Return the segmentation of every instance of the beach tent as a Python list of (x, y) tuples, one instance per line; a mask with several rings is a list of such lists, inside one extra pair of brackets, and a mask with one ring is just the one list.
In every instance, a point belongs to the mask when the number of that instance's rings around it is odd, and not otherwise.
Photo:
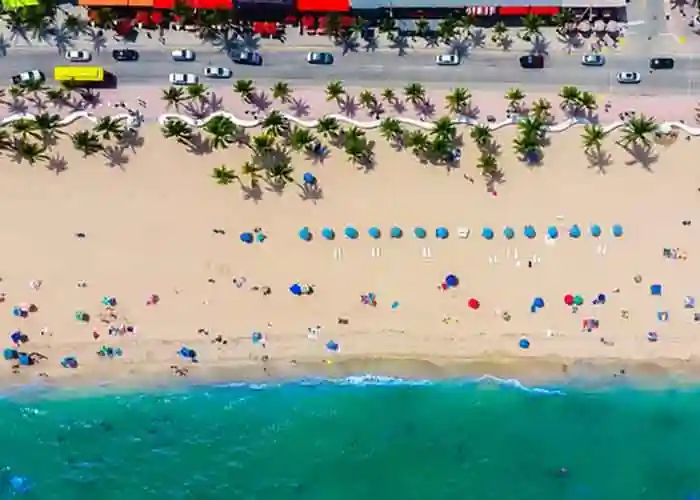
[(592, 224), (590, 228), (590, 232), (592, 236), (597, 238), (601, 236), (602, 232), (601, 227), (597, 224)]
[(547, 235), (550, 239), (554, 239), (558, 238), (559, 234), (559, 233), (558, 229), (554, 226), (549, 226), (547, 230)]
[(569, 230), (569, 235), (570, 237), (575, 239), (580, 238), (582, 233), (580, 227), (576, 224), (574, 224)]
[(375, 239), (379, 239), (381, 236), (381, 231), (378, 227), (374, 226), (368, 230), (368, 234), (371, 238)]
[(306, 172), (303, 176), (303, 180), (305, 184), (312, 185), (316, 185), (317, 181), (316, 177), (311, 173), (310, 172)]
[(662, 294), (662, 285), (660, 284), (652, 284), (650, 287), (650, 291), (651, 295), (656, 296), (661, 296)]
[(484, 227), (482, 230), (481, 234), (484, 239), (488, 240), (492, 240), (494, 237), (494, 231), (489, 227)]
[(193, 361), (196, 361), (197, 356), (197, 352), (193, 349), (183, 346), (178, 352), (178, 354), (182, 357), (186, 359), (189, 359)]
[(33, 359), (28, 355), (30, 354), (21, 352), (19, 353), (18, 354), (18, 361), (21, 366), (28, 366), (33, 365)]
[(357, 229), (355, 227), (351, 226), (347, 226), (344, 231), (346, 238), (351, 239), (356, 239), (359, 237), (359, 233)]
[(530, 346), (530, 341), (526, 338), (521, 338), (519, 341), (519, 347), (522, 349), (528, 349)]
[(10, 361), (8, 360), (12, 360), (17, 359), (18, 355), (18, 351), (15, 349), (9, 348), (5, 348), (3, 352), (4, 359)]
[(321, 233), (324, 239), (329, 240), (333, 240), (335, 237), (335, 233), (333, 229), (332, 228), (326, 227), (327, 228), (323, 228), (322, 233)]
[(257, 332), (252, 332), (251, 336), (251, 340), (254, 345), (256, 345), (260, 343), (263, 339), (264, 338), (262, 333), (255, 331)]
[(449, 231), (444, 227), (438, 227), (435, 233), (436, 237), (440, 239), (444, 239), (448, 238), (449, 234)]
[(248, 232), (244, 232), (240, 234), (240, 240), (245, 243), (248, 244), (252, 244), (254, 241), (254, 236), (252, 233)]
[(532, 239), (536, 237), (536, 232), (534, 226), (530, 225), (526, 225), (524, 228), (524, 234), (528, 239)]
[(684, 308), (690, 309), (695, 308), (695, 306), (696, 302), (694, 297), (690, 296), (686, 296), (684, 299)]
[(85, 322), (89, 321), (89, 315), (83, 311), (79, 310), (74, 313), (74, 318), (78, 321)]
[(14, 306), (12, 309), (12, 313), (14, 317), (23, 317), (21, 318), (27, 317), (28, 313), (26, 310), (18, 306)]
[(403, 236), (403, 232), (401, 228), (396, 226), (395, 226), (391, 228), (390, 234), (391, 238), (397, 239), (402, 237)]
[[(513, 239), (515, 236), (515, 231), (512, 227), (508, 226), (506, 226), (503, 231), (503, 234), (506, 239)], [(486, 239), (490, 239), (492, 238), (488, 238)]]
[(65, 368), (69, 368), (74, 369), (78, 367), (79, 365), (77, 358), (76, 358), (72, 356), (68, 356), (63, 358), (61, 362), (61, 366)]
[(613, 236), (618, 238), (623, 236), (624, 232), (623, 227), (619, 224), (615, 224), (612, 228), (612, 232)]
[(542, 297), (535, 297), (532, 304), (533, 306), (534, 307), (538, 309), (543, 308), (545, 305), (545, 303)]
[(329, 350), (333, 352), (337, 352), (339, 349), (339, 344), (332, 340), (329, 340), (326, 344), (326, 348)]
[(296, 296), (300, 296), (303, 294), (303, 290), (302, 286), (298, 283), (295, 283), (289, 287), (289, 290), (292, 294)]
[(414, 235), (416, 238), (423, 239), (427, 236), (427, 233), (425, 229), (421, 227), (415, 227), (414, 230)]
[(457, 286), (458, 286), (459, 282), (458, 278), (454, 275), (450, 274), (446, 276), (445, 280), (445, 284), (446, 284), (448, 288), (453, 288)]
[(311, 241), (312, 237), (311, 231), (310, 231), (308, 227), (304, 227), (299, 230), (298, 234), (300, 239), (304, 241)]

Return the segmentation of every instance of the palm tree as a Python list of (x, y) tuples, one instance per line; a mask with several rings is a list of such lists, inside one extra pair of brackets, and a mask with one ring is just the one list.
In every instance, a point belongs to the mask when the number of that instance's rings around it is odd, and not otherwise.
[(254, 189), (258, 187), (260, 178), (259, 173), (261, 168), (257, 165), (252, 162), (248, 161), (241, 166), (241, 172), (240, 177), (248, 177), (250, 187)]
[(122, 120), (116, 119), (109, 117), (101, 117), (93, 129), (95, 133), (103, 139), (107, 141), (111, 140), (113, 137), (119, 141), (123, 136), (125, 131), (125, 127)]
[(365, 132), (361, 129), (356, 126), (352, 126), (342, 131), (342, 137), (345, 142), (351, 141), (349, 142), (360, 140), (365, 138)]
[(599, 155), (603, 141), (607, 135), (607, 133), (603, 128), (603, 127), (597, 124), (586, 124), (582, 136), (583, 146), (586, 151), (596, 151)]
[(233, 169), (228, 169), (223, 163), (221, 166), (214, 168), (212, 172), (212, 176), (216, 181), (217, 184), (222, 185), (228, 185), (238, 178)]
[(59, 87), (60, 88), (48, 88), (45, 92), (45, 96), (48, 101), (55, 106), (59, 108), (68, 104), (69, 96), (68, 92), (64, 89)]
[(577, 87), (569, 85), (562, 87), (558, 95), (562, 100), (560, 104), (560, 108), (570, 112), (575, 111), (578, 107), (581, 92)]
[(640, 143), (647, 148), (651, 147), (652, 143), (649, 136), (659, 131), (659, 126), (653, 117), (648, 117), (642, 114), (631, 118), (625, 123), (622, 132), (623, 136), (618, 143), (625, 148), (630, 144), (638, 145)]
[(319, 119), (316, 127), (316, 131), (321, 134), (326, 138), (333, 138), (337, 137), (340, 126), (336, 118), (332, 117), (324, 117)]
[(166, 109), (170, 109), (172, 106), (175, 110), (179, 111), (179, 106), (186, 100), (183, 89), (179, 87), (172, 86), (167, 89), (163, 89), (161, 99), (166, 101)]
[(530, 163), (536, 163), (542, 160), (542, 153), (541, 142), (535, 137), (528, 135), (522, 135), (522, 134), (514, 139), (513, 144), (515, 152), (521, 156), (523, 160), (527, 161)]
[(15, 150), (18, 156), (22, 159), (27, 160), (30, 165), (33, 165), (40, 161), (46, 161), (50, 158), (45, 154), (47, 147), (22, 139), (20, 139), (15, 146)]
[(380, 132), (387, 141), (394, 142), (401, 140), (403, 138), (404, 132), (403, 128), (400, 122), (397, 119), (389, 117), (382, 120), (380, 124)]
[(178, 119), (170, 119), (162, 126), (161, 130), (165, 138), (176, 138), (177, 142), (186, 145), (190, 145), (194, 134), (192, 129), (184, 120)]
[(267, 134), (268, 133), (264, 133), (252, 137), (250, 146), (253, 151), (258, 155), (263, 155), (268, 152), (273, 148), (274, 144), (274, 138)]
[(273, 110), (264, 118), (261, 127), (266, 134), (273, 138), (278, 137), (286, 133), (289, 129), (289, 124), (286, 118), (277, 110)]
[(371, 91), (367, 90), (363, 90), (359, 96), (359, 101), (362, 106), (369, 110), (377, 109), (378, 102), (376, 97)]
[(345, 152), (353, 164), (366, 164), (370, 162), (372, 154), (369, 145), (364, 137), (358, 137), (354, 136), (349, 139), (346, 136), (344, 147)]
[(287, 184), (295, 182), (292, 176), (294, 170), (289, 157), (285, 155), (280, 155), (274, 162), (266, 172), (269, 183), (278, 189), (282, 189)]
[(416, 156), (420, 156), (424, 154), (427, 150), (429, 146), (430, 141), (427, 135), (423, 132), (419, 130), (415, 130), (417, 131), (412, 131), (407, 134), (405, 141), (405, 146), (412, 148), (412, 153)]
[(503, 21), (499, 21), (492, 27), (492, 41), (495, 43), (501, 43), (505, 37), (508, 32), (508, 28)]
[(334, 81), (327, 84), (325, 92), (326, 92), (326, 100), (329, 101), (334, 101), (332, 100), (338, 101), (342, 96), (346, 95), (346, 91), (341, 81)]
[(456, 19), (449, 17), (442, 20), (438, 25), (437, 32), (438, 30), (438, 36), (445, 44), (449, 44), (457, 35), (457, 31), (458, 25)]
[(521, 135), (525, 136), (532, 137), (539, 141), (543, 141), (546, 135), (547, 125), (545, 121), (535, 116), (527, 116), (518, 121), (517, 128)]
[(386, 88), (382, 91), (381, 96), (382, 100), (390, 104), (394, 104), (396, 102), (397, 98), (397, 97), (394, 90), (390, 88)]
[(598, 107), (597, 100), (594, 94), (588, 91), (583, 91), (579, 96), (579, 100), (578, 105), (584, 110), (589, 113), (595, 111)]
[(32, 137), (40, 141), (41, 137), (37, 130), (38, 128), (36, 123), (34, 120), (26, 119), (20, 119), (12, 122), (13, 133), (19, 135), (21, 140), (25, 140), (28, 137)]
[(61, 117), (57, 114), (50, 114), (45, 112), (40, 114), (35, 117), (35, 125), (42, 137), (44, 144), (46, 144), (55, 138), (56, 134), (60, 134), (64, 133), (60, 131), (61, 126)]
[(290, 99), (292, 94), (292, 90), (289, 83), (280, 81), (274, 84), (271, 89), (272, 95), (274, 99), (279, 99), (283, 103), (287, 103)]
[(414, 105), (422, 104), (425, 100), (426, 90), (424, 86), (418, 83), (412, 83), (407, 85), (404, 89), (404, 95), (407, 101)]
[(435, 137), (444, 139), (448, 141), (453, 141), (456, 136), (456, 128), (452, 121), (451, 117), (442, 117), (433, 122), (433, 127), (430, 133)]
[(549, 121), (551, 118), (551, 111), (552, 105), (546, 98), (541, 98), (533, 103), (531, 110), (533, 116), (545, 121)]
[(238, 133), (238, 126), (228, 117), (219, 115), (213, 117), (205, 124), (203, 128), (207, 133), (211, 135), (210, 142), (212, 149), (225, 149), (235, 142), (235, 138)]
[(479, 124), (474, 126), (471, 130), (470, 135), (479, 149), (484, 149), (490, 144), (493, 139), (493, 135), (491, 130), (488, 125), (484, 124)]
[(482, 152), (477, 162), (476, 166), (481, 172), (483, 176), (490, 177), (494, 176), (499, 170), (497, 159), (494, 155)]
[(296, 126), (291, 129), (289, 136), (289, 144), (293, 150), (298, 152), (311, 150), (317, 141), (316, 137), (309, 131), (311, 130)]
[(556, 31), (560, 34), (565, 34), (570, 31), (573, 26), (575, 26), (576, 19), (575, 15), (571, 9), (563, 9), (553, 16), (551, 20), (556, 27)]
[(508, 102), (508, 108), (516, 112), (520, 112), (522, 109), (522, 105), (525, 98), (525, 93), (521, 89), (517, 88), (510, 88), (506, 93), (504, 97)]
[(104, 149), (99, 139), (98, 135), (91, 131), (85, 130), (74, 133), (71, 137), (72, 142), (75, 149), (83, 153), (84, 158), (102, 151)]
[(459, 114), (463, 114), (469, 105), (472, 96), (468, 89), (464, 88), (458, 87), (445, 97), (447, 108), (452, 113)]
[(533, 36), (541, 36), (541, 29), (543, 25), (542, 17), (529, 13), (522, 18), (523, 31), (522, 38), (527, 41), (531, 40)]
[(252, 80), (242, 80), (237, 80), (233, 87), (233, 91), (241, 96), (244, 101), (249, 103), (255, 91), (255, 87)]
[(186, 88), (188, 100), (193, 101), (200, 102), (206, 100), (209, 90), (206, 86), (200, 83), (195, 83), (197, 84), (187, 86)]

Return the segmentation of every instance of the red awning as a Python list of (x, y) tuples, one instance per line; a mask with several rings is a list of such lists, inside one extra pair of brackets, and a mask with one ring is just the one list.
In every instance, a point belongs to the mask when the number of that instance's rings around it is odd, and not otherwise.
[(277, 23), (273, 22), (253, 22), (253, 31), (260, 35), (275, 35), (277, 32)]
[(197, 9), (215, 10), (218, 9), (232, 9), (232, 0), (190, 0), (186, 3), (191, 7)]
[(157, 25), (161, 24), (164, 20), (164, 17), (162, 13), (158, 11), (155, 11), (150, 14), (150, 19), (153, 24)]
[(132, 31), (133, 27), (131, 19), (120, 19), (117, 23), (115, 27), (115, 32), (120, 36), (126, 36)]
[(175, 4), (175, 0), (154, 0), (153, 5), (154, 8), (159, 9), (173, 9)]
[(144, 25), (150, 25), (150, 13), (147, 11), (138, 11), (134, 19), (135, 23), (140, 23)]
[(303, 16), (301, 19), (301, 23), (304, 28), (307, 29), (314, 29), (315, 23), (314, 17), (310, 16), (306, 15), (308, 16)]
[(561, 9), (557, 6), (532, 6), (530, 10), (530, 14), (536, 15), (553, 16), (559, 13)]
[(297, 0), (296, 5), (298, 11), (303, 12), (316, 12), (320, 13), (331, 12), (348, 12), (350, 9), (350, 0)]
[(556, 6), (505, 6), (499, 7), (498, 11), (499, 15), (506, 16), (526, 16), (527, 14), (551, 16), (559, 13), (561, 9)]

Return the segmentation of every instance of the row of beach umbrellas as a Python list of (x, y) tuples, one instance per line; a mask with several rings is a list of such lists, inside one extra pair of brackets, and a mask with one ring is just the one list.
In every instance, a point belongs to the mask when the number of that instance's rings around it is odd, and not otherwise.
[[(564, 230), (568, 236), (575, 239), (583, 237), (584, 231), (579, 225), (575, 224), (567, 229), (562, 230), (555, 226), (549, 226), (546, 230), (547, 237), (551, 239), (557, 239)], [(354, 240), (360, 237), (360, 231), (354, 226), (346, 226), (342, 233), (345, 238)], [(320, 236), (326, 240), (333, 240), (338, 236), (334, 228), (326, 227), (320, 231)], [(309, 227), (303, 227), (298, 232), (299, 238), (305, 241), (311, 241), (315, 235)], [(375, 225), (367, 229), (367, 235), (373, 239), (378, 239), (384, 236), (384, 231)], [(493, 228), (486, 226), (481, 230), (481, 236), (488, 241), (496, 238), (496, 232)], [(393, 226), (388, 231), (389, 237), (395, 239), (401, 238), (405, 235), (403, 229), (397, 226)], [(428, 231), (420, 225), (412, 229), (413, 236), (420, 239), (428, 237)], [(523, 229), (523, 235), (529, 239), (535, 238), (538, 233), (534, 226), (526, 225)], [(589, 234), (593, 237), (597, 238), (602, 236), (603, 230), (598, 224), (592, 224), (589, 228)], [(439, 239), (445, 239), (449, 237), (450, 233), (446, 227), (438, 227), (433, 234)], [(611, 234), (617, 238), (622, 237), (624, 233), (623, 227), (619, 223), (611, 226)], [(507, 239), (514, 239), (517, 233), (516, 229), (507, 225), (503, 230), (503, 236)]]

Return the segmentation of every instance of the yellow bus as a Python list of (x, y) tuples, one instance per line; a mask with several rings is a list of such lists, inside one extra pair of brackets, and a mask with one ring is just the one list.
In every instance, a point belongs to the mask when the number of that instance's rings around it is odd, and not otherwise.
[(71, 81), (77, 84), (86, 83), (98, 83), (104, 81), (105, 73), (103, 67), (79, 66), (63, 66), (54, 68), (54, 80), (61, 82), (67, 81)]

